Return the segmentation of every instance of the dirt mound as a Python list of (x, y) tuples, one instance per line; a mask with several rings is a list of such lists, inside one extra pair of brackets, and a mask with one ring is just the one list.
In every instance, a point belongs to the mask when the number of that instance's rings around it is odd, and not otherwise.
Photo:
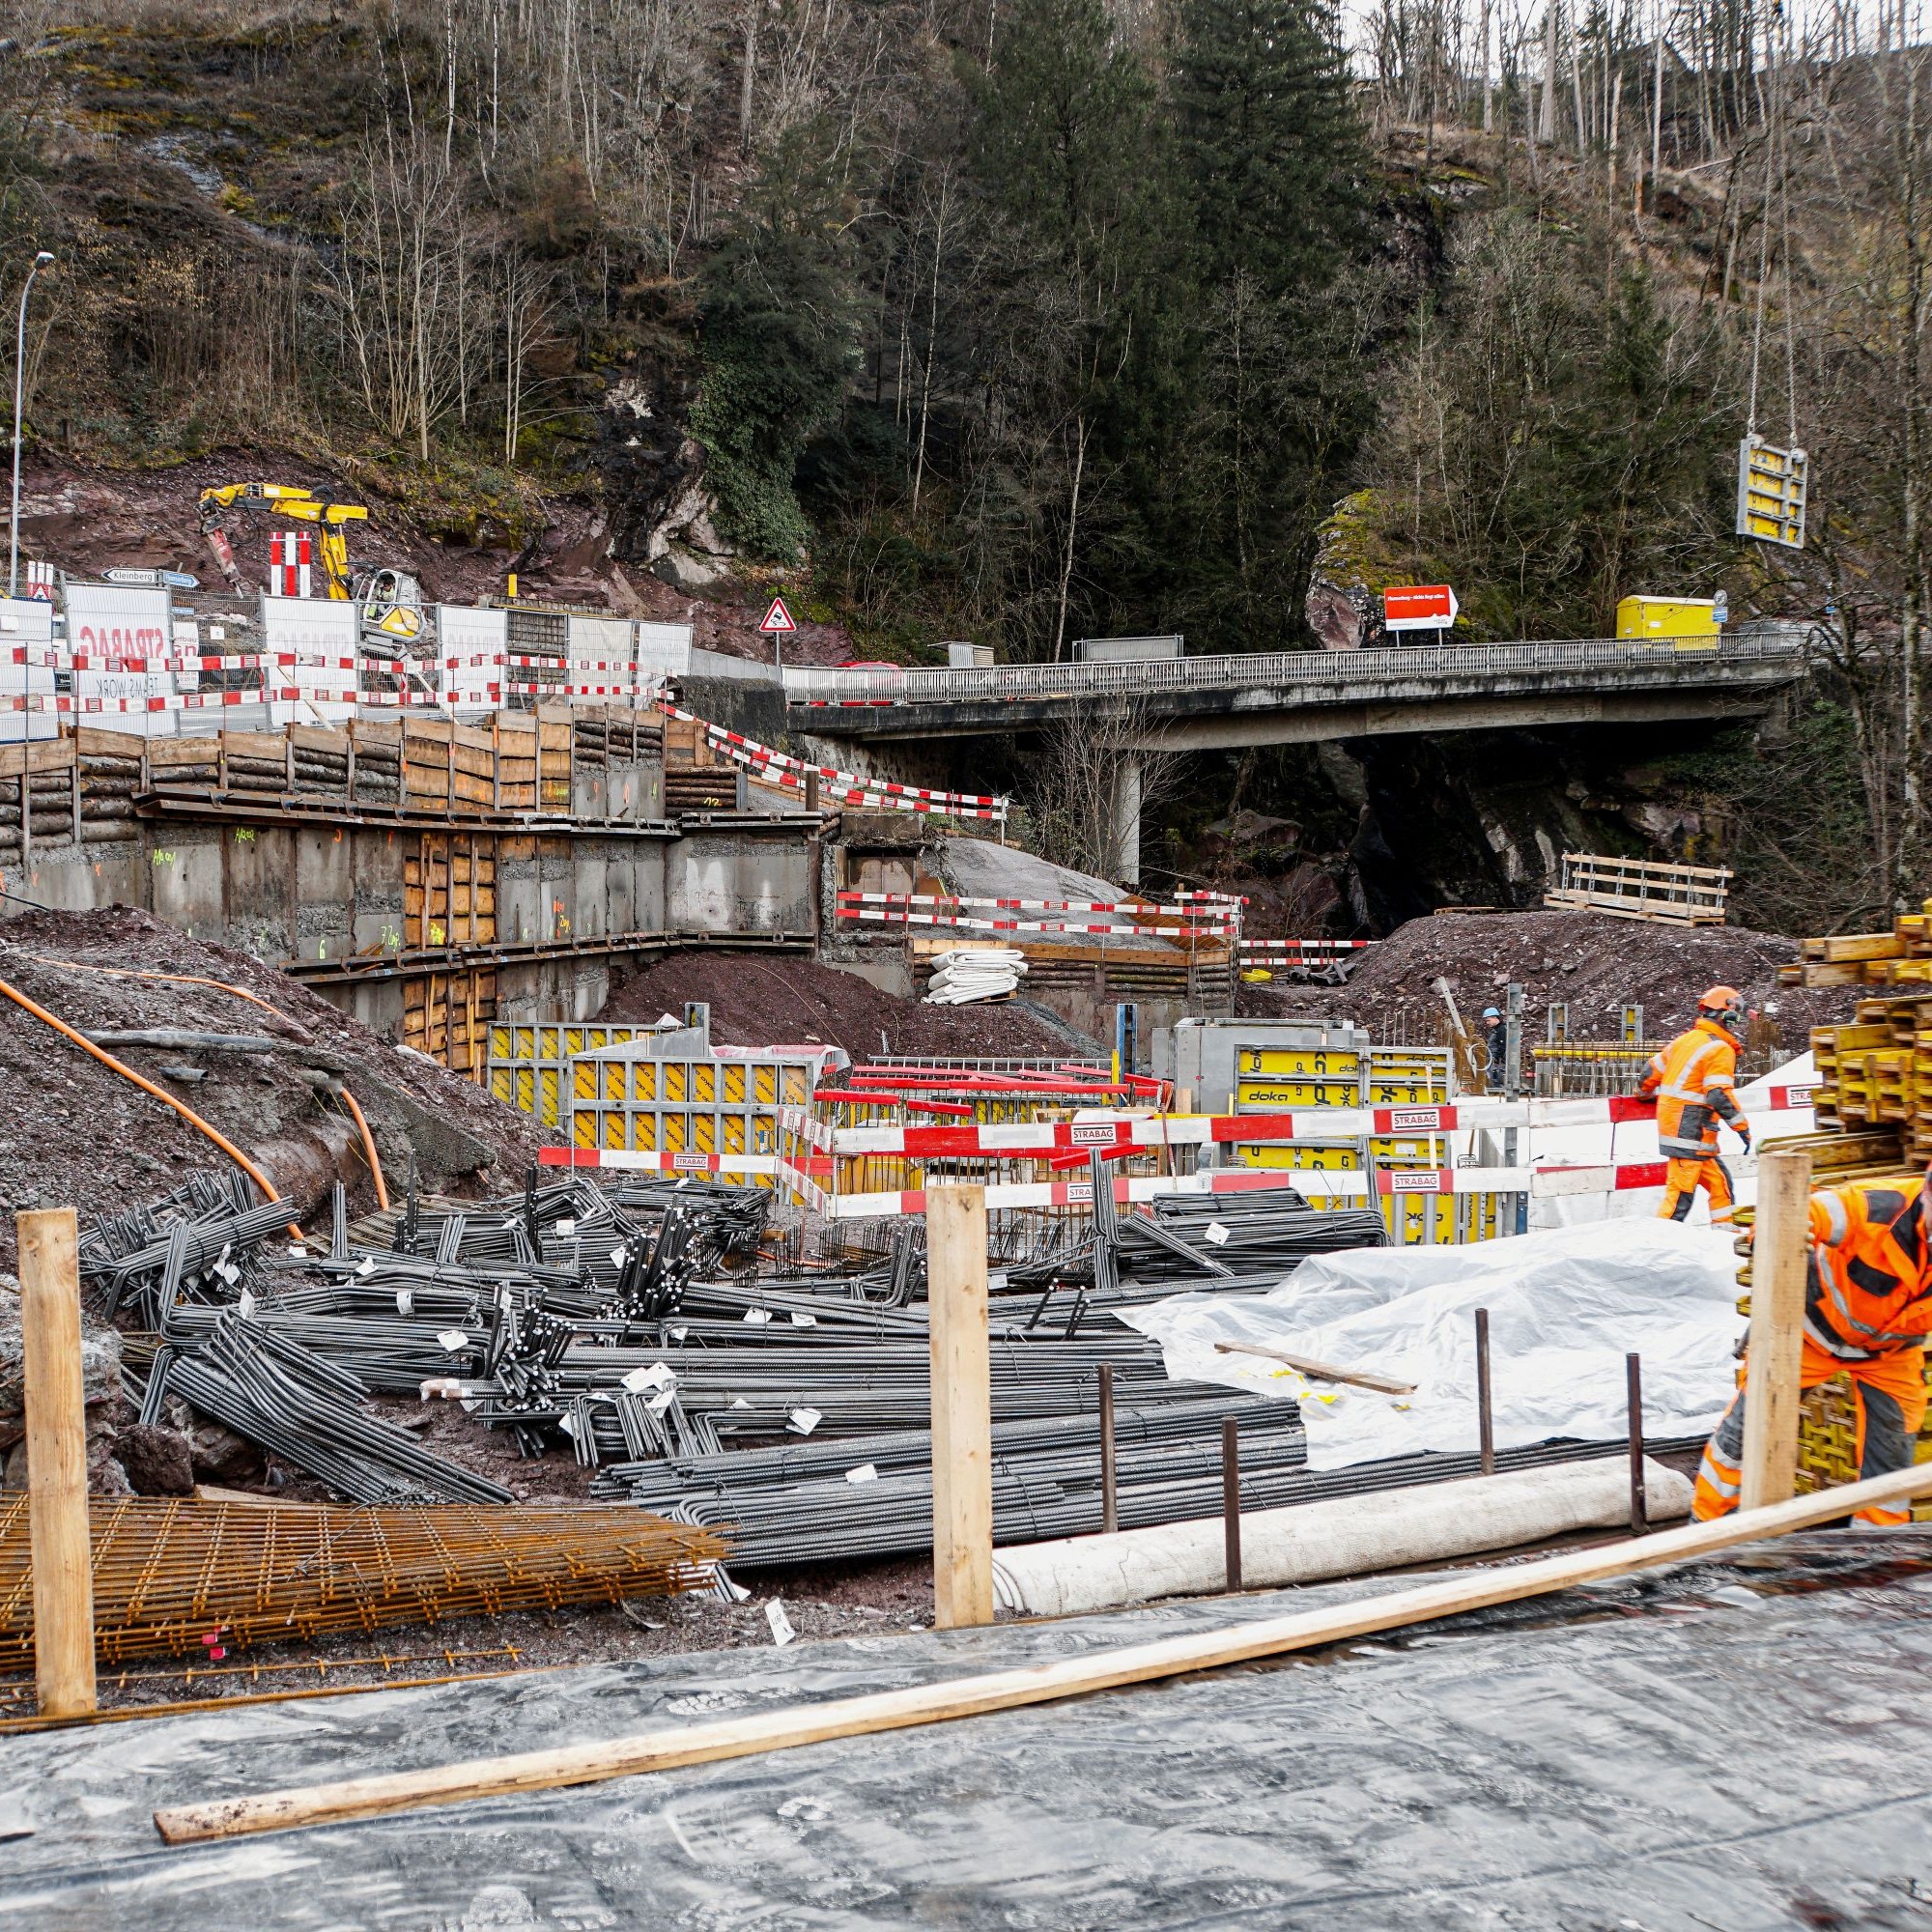
[(1466, 1025), (1475, 1026), (1485, 1006), (1501, 1004), (1502, 989), (1514, 980), (1525, 987), (1524, 1037), (1531, 1044), (1545, 1039), (1550, 1005), (1567, 1004), (1571, 1038), (1615, 1039), (1625, 1004), (1642, 1004), (1646, 1036), (1666, 1038), (1690, 1022), (1699, 994), (1715, 982), (1734, 985), (1776, 1026), (1783, 1048), (1803, 1052), (1812, 1027), (1849, 1019), (1861, 990), (1779, 988), (1776, 969), (1800, 955), (1796, 940), (1734, 927), (1680, 928), (1592, 913), (1550, 910), (1510, 915), (1441, 914), (1409, 922), (1363, 952), (1347, 986), (1339, 988), (1241, 987), (1241, 1010), (1258, 1015), (1348, 1017), (1369, 1027), (1378, 1036), (1417, 1042), (1435, 1038), (1446, 1010), (1433, 981), (1446, 978)]
[[(423, 1185), (460, 1194), (507, 1189), (517, 1183), (543, 1138), (535, 1123), (433, 1062), (390, 1044), (278, 972), (240, 952), (192, 939), (140, 911), (118, 909), (91, 914), (34, 913), (0, 927), (0, 979), (82, 1033), (166, 1029), (259, 1038), (260, 1050), (111, 1044), (106, 1050), (185, 1103), (270, 1170), (285, 1193), (314, 1196), (340, 1173), (349, 1182), (352, 1214), (376, 1205), (354, 1131), (338, 1100), (318, 1089), (334, 1078), (348, 1087), (369, 1121), (389, 1183), (400, 1192), (412, 1149)], [(0, 1002), (0, 1197), (15, 1208), (76, 1205), (84, 1218), (155, 1198), (191, 1170), (226, 1168), (225, 1156), (176, 1114), (7, 999)], [(130, 969), (221, 980), (268, 1001), (273, 1012), (218, 986), (113, 976)], [(11, 1212), (0, 1218), (0, 1265), (11, 1265), (14, 1227)]]
[(714, 1041), (730, 1045), (826, 1044), (841, 1046), (856, 1062), (890, 1054), (988, 1057), (1064, 1056), (1075, 1051), (1074, 1037), (1026, 1008), (1010, 1003), (952, 1008), (928, 1006), (886, 993), (856, 975), (793, 955), (759, 957), (723, 950), (676, 952), (621, 983), (598, 1017), (608, 1021), (650, 1022), (667, 1012), (678, 1014), (685, 1001), (710, 1002)]

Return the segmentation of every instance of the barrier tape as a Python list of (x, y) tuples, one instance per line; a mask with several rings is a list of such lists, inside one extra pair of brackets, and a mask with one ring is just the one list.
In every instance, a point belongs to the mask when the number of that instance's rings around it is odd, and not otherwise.
[(538, 1164), (548, 1167), (603, 1169), (628, 1172), (778, 1175), (783, 1165), (778, 1155), (753, 1153), (723, 1154), (674, 1151), (641, 1151), (546, 1147), (539, 1150)]
[(971, 795), (913, 786), (825, 766), (815, 766), (685, 711), (666, 699), (659, 699), (659, 708), (667, 717), (701, 727), (709, 744), (735, 762), (756, 771), (781, 786), (803, 792), (807, 775), (817, 776), (835, 802), (859, 808), (906, 810), (946, 816), (994, 819), (1004, 823), (1007, 816), (1007, 800), (995, 795)]
[(1206, 900), (1171, 905), (1136, 900), (1114, 902), (1089, 901), (1062, 901), (1003, 897), (879, 893), (843, 889), (837, 895), (838, 904), (899, 907), (966, 907), (1000, 910), (1125, 913), (1142, 916), (1182, 918), (1201, 917), (1205, 905), (1211, 910), (1211, 902)]
[(840, 904), (836, 911), (838, 920), (924, 926), (1001, 933), (1080, 933), (1118, 936), (1145, 936), (1171, 939), (1202, 938), (1224, 941), (1231, 937), (1226, 926), (1179, 925), (1155, 927), (1109, 923), (1033, 922), (867, 907), (850, 907)]
[[(1438, 1105), (1309, 1108), (1275, 1114), (1125, 1116), (1116, 1120), (956, 1126), (830, 1125), (812, 1122), (825, 1136), (813, 1144), (838, 1155), (901, 1155), (914, 1158), (1046, 1154), (1086, 1151), (1150, 1152), (1172, 1147), (1281, 1143), (1359, 1138), (1396, 1138), (1501, 1128), (1611, 1124), (1656, 1119), (1657, 1101), (1637, 1096), (1599, 1096), (1566, 1100), (1483, 1100)], [(1815, 1086), (1781, 1086), (1769, 1089), (1756, 1116), (1812, 1107)], [(785, 1121), (792, 1132), (807, 1129)]]

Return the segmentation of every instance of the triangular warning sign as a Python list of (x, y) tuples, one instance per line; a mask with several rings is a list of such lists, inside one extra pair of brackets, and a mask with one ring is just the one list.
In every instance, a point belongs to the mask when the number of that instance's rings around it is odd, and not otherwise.
[(795, 632), (797, 627), (781, 596), (775, 597), (759, 628), (763, 634), (779, 634)]

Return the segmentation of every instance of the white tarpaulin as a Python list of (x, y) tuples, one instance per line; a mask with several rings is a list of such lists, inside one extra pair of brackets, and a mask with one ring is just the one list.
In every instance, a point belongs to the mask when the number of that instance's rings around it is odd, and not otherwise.
[[(1119, 1320), (1162, 1343), (1168, 1376), (1298, 1399), (1307, 1424), (1310, 1466), (1322, 1469), (1423, 1451), (1470, 1452), (1478, 1446), (1473, 1310), (1489, 1309), (1494, 1432), (1497, 1447), (1529, 1446), (1556, 1436), (1604, 1441), (1626, 1435), (1626, 1353), (1642, 1356), (1645, 1428), (1651, 1437), (1694, 1435), (1715, 1426), (1734, 1387), (1733, 1347), (1741, 1330), (1731, 1233), (1653, 1220), (1597, 1223), (1464, 1245), (1365, 1249), (1310, 1259), (1277, 1288), (1263, 1295), (1190, 1294), (1118, 1312)], [(1265, 1357), (1217, 1352), (1223, 1341), (1256, 1342), (1338, 1367), (1358, 1368), (1417, 1385), (1403, 1398), (1304, 1378)]]

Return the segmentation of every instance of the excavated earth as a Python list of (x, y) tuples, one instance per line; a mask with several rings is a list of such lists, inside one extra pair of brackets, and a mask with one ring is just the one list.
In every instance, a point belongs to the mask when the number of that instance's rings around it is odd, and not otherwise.
[(1353, 1018), (1379, 1039), (1420, 1045), (1442, 1037), (1448, 1009), (1434, 981), (1446, 979), (1465, 1026), (1474, 1031), (1486, 1005), (1503, 1006), (1503, 990), (1513, 981), (1524, 986), (1523, 1038), (1532, 1044), (1546, 1039), (1550, 1006), (1567, 1006), (1570, 1039), (1615, 1040), (1625, 1004), (1641, 1004), (1645, 1037), (1667, 1038), (1691, 1020), (1698, 996), (1714, 983), (1733, 984), (1761, 1014), (1759, 1044), (1790, 1055), (1804, 1051), (1811, 1028), (1849, 1021), (1859, 999), (1877, 989), (1858, 986), (1809, 989), (1779, 986), (1776, 970), (1800, 957), (1794, 939), (1733, 927), (1685, 928), (1588, 912), (1548, 910), (1495, 915), (1445, 913), (1409, 922), (1358, 952), (1345, 986), (1293, 986), (1283, 981), (1240, 987), (1240, 1010), (1255, 1016)]
[(620, 983), (598, 1017), (607, 1021), (652, 1022), (666, 1013), (679, 1015), (686, 1001), (709, 1001), (713, 1040), (741, 1047), (776, 1044), (838, 1045), (857, 1062), (891, 1055), (987, 1057), (1066, 1056), (1093, 1049), (1063, 1022), (1014, 1000), (956, 1007), (932, 1006), (892, 995), (855, 975), (798, 956), (753, 957), (743, 953), (694, 951), (671, 955)]
[[(536, 1124), (428, 1058), (386, 1041), (281, 973), (242, 952), (189, 937), (140, 911), (122, 908), (85, 914), (33, 912), (0, 925), (0, 979), (79, 1032), (176, 1029), (273, 1041), (271, 1051), (112, 1046), (114, 1056), (183, 1102), (262, 1164), (306, 1208), (339, 1176), (347, 1181), (353, 1214), (375, 1207), (373, 1186), (346, 1114), (304, 1074), (337, 1078), (365, 1111), (389, 1183), (400, 1190), (413, 1151), (422, 1187), (470, 1197), (517, 1187), (544, 1137)], [(0, 1197), (14, 1208), (75, 1205), (83, 1217), (118, 1211), (164, 1193), (193, 1169), (227, 1169), (225, 1156), (178, 1115), (11, 1001), (0, 1002)], [(125, 976), (131, 971), (223, 982), (270, 1002), (273, 1012), (218, 985)], [(0, 1266), (11, 1266), (14, 1237), (11, 1212), (0, 1216)]]

